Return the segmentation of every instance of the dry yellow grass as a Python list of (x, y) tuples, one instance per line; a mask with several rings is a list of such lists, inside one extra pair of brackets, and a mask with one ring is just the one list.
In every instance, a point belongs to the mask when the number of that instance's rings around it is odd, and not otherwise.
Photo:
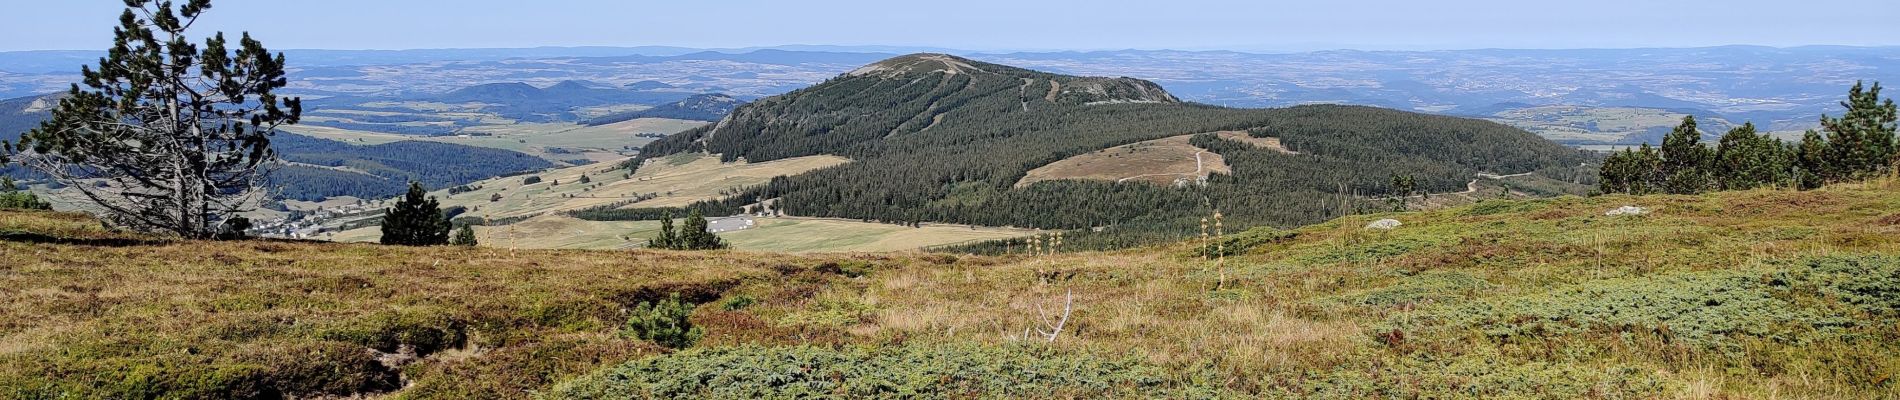
[(1073, 179), (1120, 181), (1135, 181), (1172, 186), (1179, 178), (1192, 181), (1211, 173), (1231, 173), (1220, 154), (1206, 151), (1190, 144), (1191, 135), (1182, 135), (1119, 146), (1072, 157), (1030, 170), (1015, 186), (1022, 187), (1043, 181)]
[[(1166, 138), (1133, 143), (1071, 157), (1031, 170), (1015, 186), (1022, 187), (1043, 181), (1068, 179), (1101, 180), (1124, 182), (1143, 182), (1161, 185), (1172, 185), (1181, 179), (1191, 182), (1212, 173), (1230, 174), (1231, 170), (1220, 155), (1194, 146), (1189, 142), (1194, 135), (1181, 135)], [(1215, 131), (1219, 137), (1292, 154), (1296, 154), (1282, 145), (1277, 137), (1254, 138), (1243, 131)]]
[(915, 250), (931, 247), (1026, 236), (1035, 233), (1031, 230), (942, 224), (924, 224), (920, 227), (909, 227), (900, 225), (832, 219), (786, 217), (788, 218), (760, 218), (756, 228), (720, 234), (739, 250), (801, 253), (810, 252), (875, 252)]
[[(471, 210), (467, 215), (494, 219), (541, 215), (630, 201), (642, 195), (652, 194), (659, 197), (632, 204), (631, 207), (660, 207), (679, 206), (722, 197), (722, 191), (762, 184), (777, 176), (798, 174), (845, 163), (850, 160), (833, 156), (814, 156), (793, 158), (761, 163), (720, 163), (716, 157), (706, 155), (689, 155), (676, 165), (663, 158), (641, 168), (631, 177), (627, 177), (624, 169), (615, 169), (619, 161), (557, 169), (521, 176), (491, 179), (468, 184), (480, 190), (450, 195), (444, 187), (430, 194), (439, 198), (443, 207), (464, 206)], [(523, 185), (525, 176), (539, 176), (542, 183)], [(584, 174), (591, 181), (587, 185), (579, 182)], [(500, 201), (490, 201), (497, 193), (503, 197)]]
[[(758, 218), (758, 227), (718, 234), (737, 250), (794, 253), (830, 252), (871, 252), (916, 250), (930, 247), (1024, 236), (1034, 232), (1029, 230), (983, 227), (974, 229), (960, 225), (929, 225), (917, 228), (888, 224), (841, 220), (804, 218)], [(610, 250), (637, 247), (658, 233), (659, 221), (589, 221), (552, 213), (503, 226), (476, 226), (475, 230), (479, 245), (493, 248)], [(367, 227), (340, 232), (325, 239), (340, 242), (374, 242), (380, 238), (380, 227)]]
[[(1354, 216), (1277, 235), (1253, 232), (1235, 236), (1243, 253), (1228, 258), (1226, 288), (1188, 243), (1106, 253), (987, 257), (913, 253), (798, 255), (753, 252), (557, 251), (385, 247), (355, 244), (152, 242), (100, 229), (81, 216), (0, 212), (0, 233), (0, 240), (0, 378), (32, 391), (51, 381), (84, 397), (124, 397), (125, 382), (143, 383), (133, 371), (203, 379), (250, 379), (250, 374), (212, 375), (253, 363), (295, 370), (322, 359), (312, 349), (361, 349), (353, 330), (404, 332), (406, 324), (469, 333), (471, 346), (449, 346), (409, 369), (422, 383), (399, 394), (414, 397), (517, 397), (583, 371), (660, 351), (612, 334), (630, 303), (677, 290), (701, 304), (692, 319), (709, 333), (699, 346), (812, 344), (892, 347), (926, 344), (1028, 346), (1056, 353), (1128, 355), (1235, 397), (1430, 398), (1894, 398), (1894, 357), (1900, 338), (1892, 315), (1878, 309), (1900, 286), (1892, 276), (1900, 251), (1900, 194), (1887, 182), (1800, 192), (1761, 190), (1698, 196), (1613, 196), (1494, 202), (1437, 211)], [(1821, 319), (1827, 326), (1763, 325), (1692, 332), (1699, 325), (1721, 328), (1729, 318)], [(1073, 293), (1073, 311), (1053, 343), (1033, 333), (1060, 315), (1066, 293)], [(1830, 275), (1804, 268), (1817, 260), (1870, 273)], [(1656, 210), (1642, 217), (1607, 217), (1604, 210), (1632, 204)], [(1396, 231), (1370, 232), (1360, 227), (1379, 217), (1405, 221)], [(1655, 309), (1666, 324), (1642, 314), (1598, 324), (1589, 318)], [(1837, 287), (1872, 295), (1853, 302), (1818, 291)], [(757, 303), (728, 309), (725, 301), (744, 297)]]

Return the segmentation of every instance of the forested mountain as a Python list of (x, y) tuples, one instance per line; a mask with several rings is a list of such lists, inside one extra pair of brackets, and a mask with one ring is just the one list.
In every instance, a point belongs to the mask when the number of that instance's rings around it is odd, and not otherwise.
[[(743, 105), (719, 123), (652, 142), (641, 151), (647, 157), (702, 151), (754, 162), (818, 154), (840, 155), (857, 161), (846, 165), (776, 180), (722, 202), (695, 205), (727, 212), (762, 198), (779, 198), (788, 214), (903, 222), (927, 221), (1084, 230), (1074, 243), (1086, 247), (1111, 247), (1195, 233), (1199, 219), (1219, 207), (1231, 226), (1307, 224), (1370, 206), (1366, 196), (1385, 194), (1392, 175), (1413, 175), (1425, 191), (1460, 191), (1476, 173), (1515, 173), (1575, 167), (1588, 156), (1514, 128), (1491, 122), (1353, 106), (1305, 106), (1282, 109), (1234, 109), (1181, 102), (1154, 83), (1135, 79), (1063, 76), (937, 54), (919, 54), (880, 61), (813, 87)], [(1233, 161), (1233, 174), (1212, 176), (1207, 184), (1176, 187), (1089, 181), (1052, 181), (1012, 188), (1030, 169), (1082, 153), (1159, 137), (1243, 129), (1258, 137), (1277, 137), (1298, 155), (1257, 148), (1212, 137), (1196, 138), (1196, 143)]]
[(724, 94), (705, 94), (691, 97), (677, 102), (665, 104), (645, 110), (617, 113), (582, 121), (583, 125), (594, 126), (603, 125), (643, 118), (664, 118), (703, 121), (716, 121), (721, 119), (742, 103), (740, 100)]
[(38, 126), (40, 122), (48, 118), (51, 108), (57, 104), (58, 100), (63, 94), (42, 95), (0, 100), (0, 140), (16, 142), (23, 133)]
[(401, 194), (412, 179), (432, 188), (448, 187), (497, 176), (552, 167), (552, 162), (514, 151), (423, 141), (403, 141), (364, 146), (279, 132), (273, 139), (273, 147), (284, 161), (292, 163), (277, 170), (271, 177), (272, 183), (280, 188), (285, 199), (318, 200), (326, 197), (349, 196), (364, 198), (381, 198)]

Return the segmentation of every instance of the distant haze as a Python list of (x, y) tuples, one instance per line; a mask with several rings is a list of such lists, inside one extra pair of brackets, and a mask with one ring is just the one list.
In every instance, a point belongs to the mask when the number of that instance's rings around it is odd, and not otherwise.
[[(1289, 2), (1180, 0), (1159, 2), (1113, 0), (1048, 2), (976, 0), (942, 2), (722, 0), (718, 1), (514, 0), (421, 1), (363, 0), (291, 1), (276, 0), (216, 1), (203, 30), (250, 31), (274, 49), (381, 49), (663, 45), (695, 47), (742, 47), (796, 44), (931, 46), (985, 51), (1022, 50), (1149, 49), (1283, 51), (1347, 48), (1360, 49), (1580, 48), (1681, 47), (1739, 44), (1790, 46), (1817, 44), (1875, 46), (1900, 44), (1900, 5), (1891, 0), (1703, 0), (1681, 1), (1633, 0), (1563, 1), (1487, 0), (1448, 1), (1364, 0)], [(14, 1), (0, 17), (0, 50), (95, 50), (107, 47), (121, 2), (100, 0)]]

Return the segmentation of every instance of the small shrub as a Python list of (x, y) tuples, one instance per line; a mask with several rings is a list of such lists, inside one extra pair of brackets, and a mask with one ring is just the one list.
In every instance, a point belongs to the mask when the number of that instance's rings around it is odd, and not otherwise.
[(633, 310), (633, 314), (620, 334), (624, 337), (631, 337), (652, 342), (661, 346), (674, 349), (682, 349), (691, 346), (704, 336), (703, 329), (693, 326), (688, 319), (696, 305), (682, 302), (678, 293), (674, 293), (667, 299), (656, 304), (644, 302)]
[(1338, 299), (1350, 304), (1366, 306), (1393, 306), (1409, 304), (1446, 302), (1465, 298), (1469, 293), (1488, 288), (1492, 286), (1483, 279), (1460, 272), (1427, 274), (1406, 278), (1392, 285), (1353, 295), (1342, 296)]
[(843, 275), (847, 277), (856, 278), (868, 275), (876, 268), (871, 262), (860, 260), (843, 260), (845, 261), (828, 262), (821, 264), (814, 269), (818, 272)]
[(743, 294), (739, 294), (724, 301), (721, 305), (722, 308), (728, 311), (736, 311), (750, 306), (757, 303), (757, 299), (749, 295)]
[[(1488, 301), (1435, 307), (1413, 314), (1397, 315), (1373, 329), (1374, 333), (1396, 331), (1454, 336), (1473, 328), (1499, 339), (1533, 339), (1637, 330), (1653, 332), (1698, 348), (1731, 352), (1739, 349), (1737, 340), (1766, 339), (1792, 342), (1806, 336), (1862, 326), (1890, 326), (1900, 300), (1900, 259), (1888, 257), (1824, 257), (1796, 263), (1771, 263), (1761, 268), (1739, 268), (1597, 281), (1545, 292)], [(1858, 316), (1860, 312), (1879, 318), (1871, 321)]]
[(52, 210), (50, 203), (43, 201), (34, 194), (18, 187), (10, 177), (0, 177), (0, 209)]
[(1043, 348), (1007, 346), (944, 345), (876, 348), (769, 347), (747, 346), (697, 349), (634, 361), (555, 386), (548, 394), (549, 399), (578, 398), (1209, 398), (1221, 395), (1220, 379), (1179, 377), (1134, 359), (1110, 359)]

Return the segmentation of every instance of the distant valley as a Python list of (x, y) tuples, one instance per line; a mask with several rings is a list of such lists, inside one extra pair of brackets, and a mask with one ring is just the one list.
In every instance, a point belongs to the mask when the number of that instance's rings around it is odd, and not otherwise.
[[(1628, 125), (1581, 126), (1563, 121), (1586, 115), (1663, 113), (1756, 124), (1787, 137), (1813, 127), (1817, 116), (1832, 109), (1841, 89), (1856, 80), (1900, 76), (1900, 48), (1815, 47), (1783, 48), (1733, 46), (1707, 48), (1598, 50), (1332, 51), (1278, 54), (1169, 51), (1118, 51), (990, 54), (954, 52), (972, 59), (1075, 75), (1136, 77), (1156, 82), (1186, 101), (1237, 107), (1278, 107), (1318, 103), (1353, 104), (1498, 120), (1571, 145), (1624, 145), (1656, 139), (1655, 129), (1670, 126), (1653, 118), (1630, 117)], [(293, 92), (312, 97), (414, 97), (447, 93), (479, 85), (517, 82), (544, 88), (570, 81), (678, 95), (673, 102), (694, 94), (722, 93), (741, 99), (777, 95), (817, 83), (869, 63), (900, 54), (893, 48), (810, 48), (711, 50), (670, 48), (580, 48), (375, 51), (291, 51)], [(16, 97), (60, 91), (75, 78), (74, 67), (97, 56), (84, 52), (0, 52), (0, 97)]]

